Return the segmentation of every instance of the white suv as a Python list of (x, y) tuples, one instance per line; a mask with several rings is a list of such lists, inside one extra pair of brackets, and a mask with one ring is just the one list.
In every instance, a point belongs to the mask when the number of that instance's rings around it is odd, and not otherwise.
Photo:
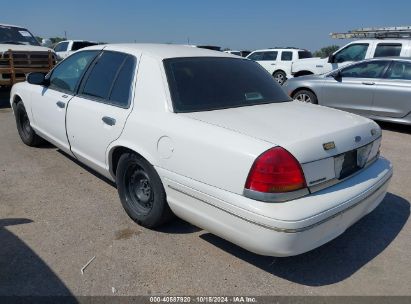
[(292, 77), (291, 72), (291, 67), (293, 62), (300, 59), (310, 58), (313, 56), (309, 50), (288, 47), (286, 48), (275, 48), (258, 50), (254, 51), (245, 58), (255, 61), (265, 68), (268, 72), (274, 76), (278, 83), (282, 85), (288, 78)]
[(292, 75), (296, 77), (313, 74), (323, 74), (342, 67), (343, 66), (354, 62), (377, 57), (395, 57), (399, 56), (404, 57), (411, 57), (411, 40), (407, 39), (369, 39), (367, 40), (362, 40), (354, 41), (342, 47), (327, 58), (315, 58), (300, 60), (292, 64)]

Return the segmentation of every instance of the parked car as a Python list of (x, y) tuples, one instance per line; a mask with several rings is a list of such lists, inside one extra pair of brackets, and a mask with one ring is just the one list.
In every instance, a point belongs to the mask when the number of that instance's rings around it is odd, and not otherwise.
[(56, 55), (51, 49), (41, 46), (37, 40), (28, 29), (20, 26), (0, 24), (0, 87), (11, 87), (15, 82), (25, 81), (27, 73), (38, 71), (47, 72), (53, 67), (56, 62)]
[(314, 74), (323, 74), (352, 63), (367, 59), (382, 57), (402, 56), (407, 57), (411, 57), (411, 40), (407, 39), (369, 39), (367, 40), (360, 40), (349, 43), (335, 52), (327, 58), (314, 58), (297, 61), (292, 64), (291, 73), (293, 77), (297, 77)]
[(235, 50), (225, 50), (227, 51), (223, 51), (226, 53), (242, 57), (241, 55), (241, 51)]
[(223, 51), (226, 53), (239, 56), (242, 57), (246, 57), (252, 52), (250, 51), (244, 50), (240, 51), (236, 50), (225, 50), (227, 51)]
[(39, 73), (30, 74), (27, 82), (15, 85), (11, 93), (11, 102), (20, 136), (25, 145), (35, 146), (45, 139), (93, 169), (116, 182), (121, 202), (130, 217), (142, 226), (155, 227), (169, 220), (173, 213), (185, 220), (249, 250), (263, 255), (284, 256), (296, 255), (320, 246), (341, 234), (350, 226), (374, 209), (384, 198), (392, 172), (391, 163), (379, 155), (381, 130), (376, 123), (363, 117), (324, 107), (292, 101), (270, 75), (255, 62), (221, 52), (176, 45), (126, 44), (88, 47), (75, 53), (60, 63), (47, 75)]
[(409, 101), (411, 94), (411, 58), (377, 58), (353, 64), (320, 76), (306, 76), (291, 79), (283, 86), (287, 93), (296, 100), (332, 107), (362, 115), (373, 119), (411, 125), (411, 104)]
[(286, 48), (277, 48), (258, 50), (254, 51), (246, 57), (249, 59), (255, 61), (267, 70), (277, 81), (281, 86), (287, 79), (292, 77), (291, 72), (291, 66), (293, 62), (299, 59), (307, 58), (311, 58), (312, 56), (311, 52), (303, 49), (293, 48), (288, 47)]
[(96, 45), (99, 43), (97, 42), (82, 40), (66, 40), (58, 43), (54, 46), (54, 51), (55, 51), (57, 55), (59, 60), (61, 60), (67, 57), (77, 50), (90, 46)]

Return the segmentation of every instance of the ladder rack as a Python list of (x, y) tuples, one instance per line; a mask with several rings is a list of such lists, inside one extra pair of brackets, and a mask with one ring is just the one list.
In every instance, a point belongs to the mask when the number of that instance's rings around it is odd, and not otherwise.
[(330, 33), (331, 38), (338, 39), (344, 39), (363, 38), (386, 39), (411, 39), (411, 26), (400, 26), (396, 27), (377, 27), (361, 28), (349, 31), (346, 33)]

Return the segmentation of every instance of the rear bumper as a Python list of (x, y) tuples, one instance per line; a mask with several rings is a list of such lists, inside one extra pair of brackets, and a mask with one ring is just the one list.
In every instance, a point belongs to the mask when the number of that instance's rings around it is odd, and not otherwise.
[[(378, 160), (374, 170), (381, 171), (377, 179), (372, 178), (372, 185), (365, 183), (367, 177), (365, 173), (361, 176), (356, 176), (359, 183), (364, 183), (364, 188), (357, 187), (354, 192), (352, 184), (343, 182), (300, 200), (296, 206), (293, 202), (274, 204), (264, 203), (269, 208), (274, 208), (276, 212), (267, 217), (267, 212), (243, 212), (234, 207), (234, 202), (224, 201), (207, 192), (205, 193), (186, 186), (161, 174), (165, 186), (170, 207), (180, 217), (219, 236), (253, 252), (263, 255), (276, 256), (290, 256), (300, 254), (318, 247), (335, 238), (341, 234), (348, 228), (379, 205), (385, 196), (392, 173), (392, 168), (389, 162), (385, 160)], [(308, 199), (316, 201), (325, 206), (327, 199), (330, 206), (339, 194), (343, 200), (337, 205), (321, 211), (314, 215), (310, 213), (304, 218), (299, 210), (305, 203), (310, 204)], [(288, 212), (294, 212), (297, 218), (278, 219), (271, 216), (283, 214), (280, 208), (284, 208)], [(249, 204), (259, 204), (255, 201), (249, 200)], [(374, 177), (376, 171), (371, 172)]]

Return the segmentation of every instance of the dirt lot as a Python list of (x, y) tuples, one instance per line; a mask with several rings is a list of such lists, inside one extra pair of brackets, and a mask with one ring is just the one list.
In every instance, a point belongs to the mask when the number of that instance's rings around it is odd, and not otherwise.
[[(307, 254), (289, 258), (262, 257), (248, 252), (189, 224), (179, 220), (157, 231), (144, 229), (131, 221), (121, 207), (115, 187), (51, 145), (35, 148), (26, 147), (19, 139), (11, 111), (7, 104), (7, 95), (3, 93), (0, 106), (0, 295), (113, 295), (144, 295), (157, 294), (168, 295), (406, 295), (411, 295), (411, 223), (409, 219), (411, 195), (411, 128), (384, 124), (382, 154), (393, 162), (395, 171), (387, 197), (378, 208), (335, 240)], [(96, 257), (82, 275), (79, 269), (94, 256)]]

